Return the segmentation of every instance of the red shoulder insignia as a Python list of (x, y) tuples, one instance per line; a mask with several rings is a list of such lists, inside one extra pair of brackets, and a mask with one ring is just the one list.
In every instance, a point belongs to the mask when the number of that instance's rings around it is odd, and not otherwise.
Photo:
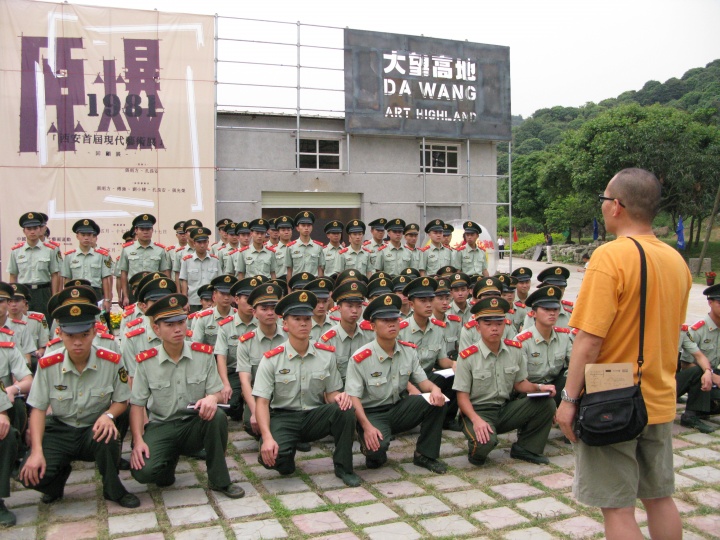
[(370, 240), (366, 240), (364, 241), (363, 241), (362, 245), (364, 246), (370, 244), (371, 242)]
[(370, 321), (363, 320), (359, 325), (360, 329), (367, 331), (372, 331), (372, 325)]
[(417, 348), (417, 345), (411, 342), (404, 341), (400, 340), (397, 341), (397, 342), (402, 345), (413, 348)]
[(508, 310), (508, 313), (513, 314), (515, 314), (515, 310), (511, 308), (511, 309)]
[(556, 332), (565, 333), (569, 334), (570, 333), (570, 329), (565, 327), (561, 327), (555, 326), (553, 327)]
[(401, 321), (399, 326), (401, 330), (402, 329), (406, 328), (409, 326), (409, 322), (406, 320), (402, 320), (404, 321)]
[(681, 331), (683, 332), (687, 332), (689, 328), (689, 325), (685, 324), (682, 324), (681, 327)]
[(523, 302), (519, 301), (517, 301), (513, 304), (517, 307), (521, 309), (527, 308), (526, 307), (526, 306)]
[(344, 248), (340, 250), (339, 249), (339, 254), (343, 254), (347, 252), (350, 249), (346, 247), (347, 248)]
[(150, 358), (157, 356), (159, 351), (155, 348), (151, 348), (136, 355), (136, 360), (139, 364), (140, 363)]
[(100, 322), (96, 322), (94, 325), (94, 330), (95, 328), (96, 332), (101, 332), (99, 333), (107, 332), (108, 329), (107, 326)]
[(185, 256), (181, 259), (184, 261), (185, 260), (191, 259), (193, 255), (191, 254), (189, 254)]
[(139, 324), (143, 321), (143, 318), (141, 317), (137, 317), (137, 318), (133, 320), (128, 322), (126, 325), (126, 327), (131, 328), (138, 325)]
[(224, 256), (229, 257), (238, 252), (240, 250), (236, 248), (225, 254), (227, 255)]
[(456, 248), (456, 251), (463, 251), (466, 247), (466, 245), (462, 245), (462, 246)]
[(336, 330), (332, 329), (331, 329), (321, 336), (321, 340), (325, 342), (329, 341), (331, 339), (337, 335), (337, 334)]
[(106, 339), (114, 341), (115, 340), (115, 336), (109, 333), (101, 333), (100, 336), (102, 339)]
[(449, 314), (445, 317), (449, 320), (453, 322), (461, 322), (462, 320), (462, 318), (460, 316), (452, 314)]
[(48, 242), (44, 242), (43, 245), (48, 248), (53, 250), (58, 249), (58, 247), (61, 245), (58, 243), (54, 243), (50, 241)]
[(0, 348), (13, 348), (15, 347), (15, 343), (13, 342), (0, 342)]
[(326, 246), (321, 242), (317, 240), (313, 240), (313, 242), (323, 248)]
[(362, 304), (365, 308), (366, 307), (369, 305), (369, 302), (365, 301), (363, 301)]
[(240, 342), (243, 343), (251, 339), (255, 336), (255, 332), (254, 331), (250, 331), (241, 336), (239, 339)]
[(474, 319), (465, 324), (464, 327), (468, 329), (470, 329), (475, 327), (478, 325), (478, 321)]
[(40, 359), (38, 363), (41, 368), (46, 368), (59, 363), (64, 360), (64, 353), (58, 353), (53, 355), (44, 357)]
[(197, 313), (196, 317), (204, 317), (208, 316), (212, 314), (214, 310), (213, 308), (209, 308)]
[(181, 246), (179, 247), (174, 251), (178, 252), (183, 250), (184, 248), (185, 247)]
[(383, 244), (382, 246), (378, 247), (377, 252), (379, 252), (383, 250), (387, 247), (387, 244)]
[(15, 332), (14, 331), (7, 328), (1, 327), (0, 328), (0, 332), (11, 336), (14, 335)]
[(372, 355), (372, 351), (370, 348), (366, 348), (354, 355), (353, 358), (356, 362), (356, 363), (360, 363)]
[(188, 315), (188, 319), (193, 319), (197, 318), (197, 313), (199, 312), (193, 312), (195, 313), (191, 313)]
[(62, 341), (63, 340), (59, 337), (57, 337), (51, 340), (46, 344), (46, 348), (50, 346), (54, 345)]
[(125, 311), (131, 311), (135, 309), (136, 305), (136, 303), (132, 303), (134, 304), (128, 304), (130, 305), (126, 306)]
[(64, 256), (66, 256), (76, 252), (76, 249), (72, 249), (67, 251), (64, 253)]
[(27, 322), (22, 320), (11, 319), (12, 322), (16, 324), (27, 325)]
[(189, 328), (186, 332), (186, 336), (187, 338), (191, 338), (193, 335), (193, 331), (190, 329)]
[(570, 306), (574, 306), (574, 302), (567, 300), (563, 300), (560, 302), (564, 305)]
[(134, 241), (129, 241), (122, 245), (123, 249), (124, 248), (132, 246), (134, 243)]
[(339, 305), (336, 304), (336, 305), (332, 307), (329, 311), (331, 314), (339, 309)]
[(11, 249), (11, 250), (15, 250), (20, 248), (24, 246), (25, 244), (25, 242), (19, 242), (18, 244), (14, 245)]
[(163, 249), (166, 249), (166, 247), (165, 245), (158, 242), (154, 242), (154, 246), (155, 245)]
[(277, 252), (276, 251), (276, 247), (272, 245), (267, 245), (266, 248), (267, 249), (273, 253)]
[(533, 317), (535, 316), (535, 311), (533, 310), (529, 310), (531, 311), (528, 311), (526, 315), (532, 318)]
[(368, 253), (373, 253), (372, 250), (365, 247), (361, 248)]
[(193, 342), (191, 345), (191, 350), (201, 352), (208, 354), (212, 354), (214, 349), (214, 347), (208, 344)]
[(173, 245), (166, 247), (166, 251), (170, 252), (171, 251), (175, 250), (175, 246)]
[(144, 327), (140, 327), (128, 332), (127, 331), (125, 335), (127, 338), (131, 338), (144, 333), (145, 332), (145, 328)]
[(136, 313), (135, 312), (134, 308), (128, 310), (123, 313), (123, 318), (127, 318), (132, 316)]
[(340, 317), (332, 315), (328, 317), (330, 318), (330, 319), (336, 322), (339, 322), (341, 320)]
[(116, 364), (118, 364), (121, 358), (121, 354), (110, 351), (102, 348), (98, 348), (96, 354), (98, 357)]
[(460, 357), (464, 359), (475, 353), (479, 352), (479, 348), (475, 345), (471, 345), (471, 346), (464, 350), (459, 353)]
[(403, 246), (410, 251), (415, 251), (415, 248), (411, 247), (407, 245)]
[(325, 344), (323, 343), (315, 343), (314, 345), (316, 349), (318, 349), (331, 352), (335, 352), (336, 348), (334, 346)]
[(447, 323), (444, 322), (439, 320), (434, 317), (431, 317), (430, 319), (432, 323), (438, 326), (443, 328), (447, 327)]
[(294, 240), (289, 242), (286, 244), (286, 247), (290, 247), (294, 245), (297, 241), (298, 240)]
[(429, 243), (428, 245), (418, 249), (421, 250), (419, 251), (423, 252), (427, 251), (431, 246)]
[(532, 333), (531, 331), (527, 331), (517, 336), (516, 337), (517, 341), (522, 342), (532, 337)]
[(109, 251), (104, 248), (95, 248), (95, 251), (103, 256), (108, 256), (110, 255)]
[(697, 330), (699, 329), (706, 324), (705, 321), (706, 320), (701, 320), (697, 322), (690, 327), (693, 330)]
[(234, 316), (230, 315), (223, 319), (217, 323), (221, 326), (223, 326), (226, 324), (230, 323), (234, 318)]
[(510, 325), (512, 324), (512, 320), (507, 318), (505, 318), (505, 320), (504, 320), (506, 325)]
[(573, 307), (571, 306), (564, 305), (563, 308), (566, 312), (571, 313), (573, 312)]
[(579, 332), (579, 328), (574, 328), (571, 330), (571, 334), (573, 335), (577, 335)]
[(218, 256), (214, 254), (210, 253), (207, 254), (212, 258), (218, 259)]
[(282, 345), (275, 348), (264, 353), (264, 356), (269, 359), (270, 358), (279, 354), (284, 351), (284, 345), (283, 347)]
[(513, 340), (509, 339), (505, 339), (504, 342), (506, 345), (518, 348), (522, 348), (522, 344), (518, 341)]
[(237, 251), (242, 252), (246, 251), (250, 247), (249, 245), (238, 249)]

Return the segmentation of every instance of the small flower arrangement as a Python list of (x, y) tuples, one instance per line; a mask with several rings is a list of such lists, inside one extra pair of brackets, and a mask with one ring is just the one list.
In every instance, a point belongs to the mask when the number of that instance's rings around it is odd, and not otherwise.
[(716, 278), (717, 274), (713, 271), (708, 271), (710, 272), (705, 272), (705, 277), (711, 279)]
[(111, 329), (116, 330), (120, 328), (120, 324), (122, 319), (122, 314), (120, 313), (112, 313), (110, 319), (111, 317)]

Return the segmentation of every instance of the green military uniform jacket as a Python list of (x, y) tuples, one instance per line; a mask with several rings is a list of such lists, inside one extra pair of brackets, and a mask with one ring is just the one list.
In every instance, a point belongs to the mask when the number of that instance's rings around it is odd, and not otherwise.
[[(233, 267), (233, 274), (241, 273), (246, 277), (261, 275), (266, 278), (270, 278), (272, 273), (278, 273), (277, 263), (274, 252), (263, 245), (260, 250), (256, 250), (252, 243), (250, 246), (244, 247), (237, 250), (231, 255)], [(281, 269), (283, 276), (286, 271), (284, 265)]]
[[(237, 343), (236, 349), (237, 353), (236, 371), (239, 373), (243, 372), (251, 374), (251, 385), (254, 385), (255, 378), (259, 364), (264, 358), (265, 353), (281, 345), (287, 341), (287, 335), (279, 326), (272, 337), (266, 336), (259, 327), (254, 330), (250, 331), (236, 339)], [(220, 354), (216, 348), (216, 353)]]
[(34, 351), (45, 346), (49, 339), (50, 332), (45, 314), (29, 311), (28, 313), (23, 315), (21, 321), (25, 323), (28, 335), (30, 336), (31, 344), (35, 347)]
[(143, 316), (143, 322), (139, 325), (134, 327), (126, 333), (121, 346), (122, 355), (124, 359), (128, 359), (127, 365), (130, 376), (134, 377), (137, 364), (134, 360), (138, 354), (151, 348), (157, 348), (162, 344), (162, 340), (156, 335), (148, 319)]
[(245, 334), (256, 329), (258, 325), (257, 319), (253, 317), (249, 323), (244, 323), (239, 314), (235, 312), (230, 319), (226, 318), (218, 321), (218, 333), (215, 348), (215, 354), (222, 354), (226, 356), (227, 368), (236, 368), (237, 349), (239, 344), (238, 339)]
[[(481, 340), (481, 337), (476, 328), (478, 323), (476, 320), (472, 319), (462, 327), (460, 334), (458, 351), (462, 351)], [(505, 320), (505, 325), (502, 337), (504, 339), (512, 339), (517, 333), (511, 319), (507, 318)], [(534, 325), (534, 320), (532, 322)]]
[(383, 271), (393, 275), (397, 275), (406, 268), (412, 267), (413, 257), (413, 252), (401, 245), (399, 248), (394, 247), (392, 243), (388, 243), (378, 248), (376, 255), (375, 266), (375, 271)]
[(48, 242), (38, 242), (35, 246), (31, 246), (26, 242), (20, 242), (11, 248), (10, 259), (7, 269), (8, 273), (17, 276), (17, 282), (28, 285), (49, 283), (54, 273), (59, 272), (62, 259), (62, 255), (55, 245)]
[[(561, 308), (556, 322), (556, 326), (567, 328), (571, 328), (569, 325), (570, 316), (572, 314), (574, 303), (566, 300), (561, 300)], [(533, 326), (534, 326), (534, 320), (535, 314), (534, 310), (528, 310), (523, 321), (522, 329), (526, 330)]]
[(219, 313), (217, 307), (213, 307), (199, 312), (196, 317), (193, 327), (192, 341), (200, 343), (204, 343), (215, 346), (222, 327), (231, 323), (237, 310), (231, 307), (229, 314), (224, 316)]
[(317, 276), (319, 268), (324, 268), (325, 261), (323, 255), (322, 244), (312, 240), (305, 244), (298, 239), (287, 244), (285, 252), (285, 262), (284, 267), (291, 269), (293, 275), (305, 272)]
[(15, 343), (19, 351), (23, 354), (28, 354), (38, 349), (33, 343), (32, 338), (27, 328), (27, 325), (20, 321), (11, 319), (8, 317), (4, 325), (0, 327), (0, 341), (7, 341)]
[(186, 255), (194, 253), (194, 249), (187, 245), (186, 246), (177, 248), (172, 252), (169, 255), (171, 259), (171, 265), (172, 271), (176, 277), (180, 274), (182, 260)]
[(422, 256), (422, 252), (417, 248), (412, 248), (405, 243), (404, 248), (411, 252), (412, 256), (411, 263), (410, 267), (412, 268), (419, 269), (420, 267)]
[(450, 314), (459, 316), (463, 325), (467, 323), (471, 320), (472, 316), (471, 310), (471, 306), (468, 301), (464, 310), (461, 310), (453, 300), (450, 306), (449, 312)]
[[(713, 322), (710, 316), (706, 314), (706, 317), (690, 326), (684, 336), (682, 346), (683, 350), (690, 354), (700, 351), (707, 357), (713, 369), (717, 369), (720, 365), (720, 332), (717, 325)], [(683, 357), (683, 361), (694, 362), (694, 358), (691, 356)]]
[(218, 249), (216, 255), (220, 262), (220, 266), (223, 274), (230, 274), (234, 275), (236, 273), (234, 270), (234, 264), (232, 260), (232, 255), (235, 251), (239, 249), (239, 244), (235, 246), (229, 245), (231, 244), (227, 244), (222, 247)]
[(79, 249), (73, 249), (66, 252), (60, 269), (61, 276), (66, 279), (85, 279), (90, 281), (92, 287), (97, 288), (102, 288), (102, 279), (112, 276), (112, 259), (108, 251), (102, 248), (90, 248), (86, 254)]
[(366, 276), (368, 272), (372, 271), (370, 264), (371, 254), (370, 250), (362, 246), (358, 252), (354, 251), (351, 246), (341, 249), (338, 253), (338, 261), (337, 272), (341, 272), (347, 269), (355, 269), (363, 275)]
[(13, 377), (17, 382), (32, 374), (28, 368), (24, 358), (13, 342), (0, 342), (0, 381), (6, 389), (14, 384)]
[(473, 249), (466, 244), (457, 248), (453, 254), (454, 256), (452, 265), (456, 267), (460, 271), (470, 275), (476, 274), (481, 275), (488, 267), (485, 251), (477, 247)]
[(452, 264), (452, 257), (455, 252), (444, 246), (436, 247), (430, 244), (420, 249), (421, 257), (419, 270), (424, 270), (427, 276), (431, 276), (436, 275), (437, 271), (442, 267), (447, 266)]
[(546, 341), (535, 326), (515, 337), (515, 341), (519, 341), (522, 345), (522, 352), (526, 362), (528, 373), (528, 380), (534, 383), (549, 384), (567, 368), (572, 349), (572, 343), (569, 329), (561, 327), (556, 327), (552, 330), (550, 340)]
[(311, 327), (310, 338), (311, 342), (315, 342), (319, 341), (321, 335), (332, 328), (332, 327), (338, 322), (332, 319), (329, 313), (325, 315), (325, 319), (321, 325), (317, 323), (314, 318), (311, 321), (312, 326)]
[(200, 287), (209, 283), (216, 277), (222, 273), (220, 267), (219, 261), (217, 257), (209, 253), (201, 260), (196, 253), (185, 255), (182, 260), (179, 279), (187, 281), (188, 287), (188, 295), (190, 305), (200, 305), (200, 299), (197, 293)]
[(341, 245), (335, 246), (328, 244), (322, 249), (324, 260), (324, 274), (328, 276), (343, 271), (339, 269), (341, 263), (339, 253), (344, 249)]
[(363, 242), (363, 247), (370, 253), (369, 260), (368, 271), (372, 273), (377, 263), (377, 255), (380, 248), (386, 245), (385, 243), (376, 243), (374, 239)]
[(335, 355), (338, 369), (344, 381), (347, 374), (348, 363), (351, 355), (374, 339), (374, 332), (370, 329), (370, 322), (364, 321), (361, 323), (356, 323), (356, 328), (352, 337), (350, 337), (339, 322), (320, 336), (319, 341), (335, 348)]
[(376, 339), (354, 353), (348, 366), (345, 390), (349, 395), (360, 399), (364, 409), (393, 405), (407, 396), (407, 386), (408, 380), (416, 385), (428, 379), (421, 365), (414, 344), (397, 340), (391, 357), (378, 344)]
[(447, 355), (453, 351), (458, 350), (460, 334), (463, 327), (462, 320), (458, 315), (454, 315), (446, 312), (444, 318), (432, 317), (431, 319), (434, 323), (442, 328), (443, 340), (445, 344), (445, 353)]
[(137, 241), (124, 243), (121, 253), (119, 266), (121, 271), (127, 272), (128, 279), (140, 272), (163, 272), (171, 269), (171, 263), (169, 259), (164, 245), (157, 242), (152, 242), (144, 247)]
[(418, 325), (413, 316), (409, 316), (408, 318), (401, 322), (401, 329), (398, 336), (399, 340), (412, 343), (416, 346), (416, 353), (419, 359), (420, 364), (427, 374), (431, 372), (435, 366), (437, 361), (447, 357), (446, 344), (444, 336), (444, 329), (440, 321), (431, 316), (429, 320), (424, 332)]

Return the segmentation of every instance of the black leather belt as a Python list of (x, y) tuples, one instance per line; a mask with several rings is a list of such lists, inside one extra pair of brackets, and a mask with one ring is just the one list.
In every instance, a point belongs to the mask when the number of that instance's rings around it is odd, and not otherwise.
[(37, 284), (25, 284), (25, 286), (32, 290), (44, 289), (50, 287), (51, 283), (47, 282), (49, 283)]

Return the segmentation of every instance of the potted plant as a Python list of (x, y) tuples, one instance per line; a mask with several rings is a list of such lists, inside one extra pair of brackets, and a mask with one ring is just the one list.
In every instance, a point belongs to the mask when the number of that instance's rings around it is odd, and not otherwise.
[(710, 272), (705, 272), (706, 282), (708, 286), (711, 286), (715, 284), (716, 272), (712, 271), (708, 271)]

